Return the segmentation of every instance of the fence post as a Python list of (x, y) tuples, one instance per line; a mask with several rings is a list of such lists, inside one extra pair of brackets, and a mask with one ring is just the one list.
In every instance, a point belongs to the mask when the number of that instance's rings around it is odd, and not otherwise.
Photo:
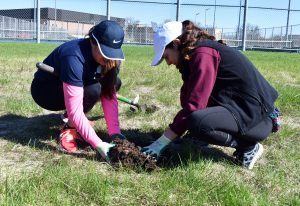
[(215, 23), (216, 11), (216, 0), (214, 2), (215, 6), (214, 4), (214, 11), (213, 24), (213, 34), (215, 37), (216, 33), (215, 31), (216, 31), (215, 27)]
[(286, 32), (286, 48), (288, 45), (288, 41), (287, 43), (288, 39), (288, 32), (289, 22), (290, 10), (290, 6), (291, 0), (289, 0), (288, 9), (287, 17)]
[(33, 39), (36, 39), (36, 15), (37, 17), (36, 10), (36, 0), (34, 0), (34, 4), (33, 9), (34, 13), (33, 11), (33, 26), (32, 30), (33, 28), (32, 33), (33, 33), (32, 36), (33, 34)]
[(293, 41), (292, 43), (293, 38), (292, 31), (293, 27), (291, 24), (290, 28), (291, 26), (290, 31), (290, 48), (294, 47), (293, 46)]
[(248, 5), (247, 7), (248, 0), (245, 0), (244, 3), (244, 11), (243, 26), (243, 30), (242, 45), (242, 51), (245, 51), (246, 49), (246, 36), (247, 32), (246, 31), (247, 15)]
[(40, 9), (40, 0), (36, 0), (37, 2), (37, 6), (36, 4), (37, 8), (37, 13), (36, 11), (37, 16), (36, 27), (36, 31), (37, 41), (35, 42), (40, 43), (40, 18), (41, 14)]
[(180, 11), (180, 0), (177, 0), (177, 4), (176, 17), (176, 21), (179, 21)]
[(107, 20), (110, 20), (110, 0), (107, 0), (107, 12), (106, 10), (107, 14), (106, 12)]
[(271, 40), (272, 44), (271, 42), (272, 49), (274, 47), (273, 42), (274, 28), (273, 26), (272, 28), (272, 33), (271, 38), (272, 42)]
[[(241, 40), (240, 39), (240, 22), (241, 12), (242, 2), (241, 4), (242, 0), (240, 0), (239, 12), (238, 25), (237, 36), (237, 40)], [(238, 47), (239, 45), (239, 41), (238, 42)]]

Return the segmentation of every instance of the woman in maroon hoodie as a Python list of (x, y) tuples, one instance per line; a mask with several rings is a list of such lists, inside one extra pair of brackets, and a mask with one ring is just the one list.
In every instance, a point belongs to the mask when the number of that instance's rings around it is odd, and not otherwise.
[(173, 121), (165, 131), (161, 137), (150, 145), (141, 149), (144, 153), (152, 156), (158, 158), (163, 150), (172, 140), (188, 131), (191, 135), (211, 144), (236, 148), (234, 155), (245, 168), (252, 169), (256, 161), (263, 154), (263, 147), (259, 142), (267, 138), (270, 133), (278, 130), (278, 110), (274, 107), (274, 103), (278, 96), (277, 92), (258, 71), (252, 63), (239, 51), (216, 41), (214, 37), (207, 34), (207, 32), (195, 26), (192, 22), (187, 20), (183, 22), (169, 22), (160, 27), (154, 36), (154, 42), (155, 56), (152, 62), (152, 66), (156, 66), (164, 59), (168, 65), (175, 65), (178, 69), (182, 76), (183, 82), (180, 92), (180, 98), (182, 109), (178, 112)]

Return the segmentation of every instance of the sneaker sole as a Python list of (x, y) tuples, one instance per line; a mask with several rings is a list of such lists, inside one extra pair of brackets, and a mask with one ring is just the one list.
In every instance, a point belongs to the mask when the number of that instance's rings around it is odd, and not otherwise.
[(258, 151), (253, 158), (251, 162), (247, 168), (250, 170), (254, 167), (254, 165), (258, 159), (262, 156), (264, 150), (262, 145), (259, 143), (258, 142), (259, 147)]

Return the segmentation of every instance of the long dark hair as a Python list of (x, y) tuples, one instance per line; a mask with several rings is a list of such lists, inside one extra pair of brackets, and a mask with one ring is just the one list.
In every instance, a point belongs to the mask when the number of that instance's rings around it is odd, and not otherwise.
[[(177, 38), (182, 42), (178, 45), (178, 49), (182, 55), (180, 56), (179, 63), (176, 67), (180, 70), (183, 69), (183, 68), (187, 61), (189, 61), (191, 56), (190, 56), (192, 52), (195, 48), (195, 44), (199, 41), (206, 40), (204, 39), (216, 40), (214, 36), (208, 34), (208, 32), (194, 25), (192, 21), (188, 20), (186, 20), (182, 22), (183, 30), (182, 34)], [(166, 48), (173, 48), (174, 46), (173, 41), (166, 46)]]
[[(101, 79), (100, 81), (101, 83), (102, 88), (101, 95), (104, 95), (110, 98), (110, 100), (113, 96), (113, 92), (116, 90), (115, 86), (117, 77), (117, 70), (119, 65), (119, 61), (115, 60), (107, 60), (104, 66), (100, 65), (102, 66)], [(89, 31), (87, 35), (90, 40), (92, 43), (93, 44), (97, 46), (97, 43), (95, 39), (93, 38), (92, 33), (94, 31), (94, 27), (92, 27)]]

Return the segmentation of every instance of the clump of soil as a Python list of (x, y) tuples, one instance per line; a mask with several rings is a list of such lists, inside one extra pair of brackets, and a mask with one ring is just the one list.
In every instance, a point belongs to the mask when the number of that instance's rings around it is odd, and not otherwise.
[(152, 171), (159, 168), (158, 167), (156, 163), (156, 162), (153, 158), (149, 157), (148, 157), (140, 151), (138, 147), (133, 143), (128, 141), (129, 140), (123, 140), (117, 138), (117, 139), (113, 140), (113, 142), (116, 146), (112, 148), (109, 152), (110, 160), (111, 164), (115, 166), (120, 166), (129, 168), (134, 169), (138, 171), (143, 170), (148, 171)]

